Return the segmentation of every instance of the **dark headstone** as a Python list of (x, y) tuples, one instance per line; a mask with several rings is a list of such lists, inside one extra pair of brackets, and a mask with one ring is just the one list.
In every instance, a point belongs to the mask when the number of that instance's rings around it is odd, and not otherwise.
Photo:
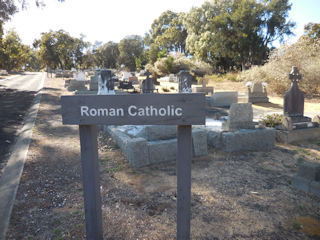
[(113, 79), (111, 70), (103, 69), (100, 72), (98, 79), (98, 94), (107, 94), (114, 93), (114, 79)]
[(191, 86), (193, 77), (190, 73), (189, 70), (181, 70), (178, 75), (179, 89), (179, 93), (191, 93), (192, 91)]
[[(282, 122), (282, 125), (285, 130), (291, 130), (297, 128), (297, 124), (299, 125), (299, 129), (303, 125), (297, 123), (307, 122), (309, 122), (312, 120), (308, 117), (304, 117), (304, 94), (299, 88), (298, 83), (302, 78), (299, 72), (297, 67), (293, 66), (291, 71), (289, 75), (289, 78), (292, 82), (290, 89), (285, 93), (284, 100), (284, 118)], [(307, 123), (306, 126), (308, 125)]]
[(284, 115), (288, 117), (299, 119), (299, 118), (303, 117), (304, 111), (304, 94), (299, 88), (298, 83), (301, 79), (302, 78), (299, 72), (297, 67), (292, 67), (292, 70), (289, 75), (289, 79), (292, 81), (291, 88), (285, 93), (284, 102)]
[(143, 79), (142, 86), (142, 92), (145, 93), (153, 93), (155, 89), (154, 86), (153, 79), (148, 77), (151, 75), (151, 74), (148, 70), (145, 74), (147, 77), (144, 81)]

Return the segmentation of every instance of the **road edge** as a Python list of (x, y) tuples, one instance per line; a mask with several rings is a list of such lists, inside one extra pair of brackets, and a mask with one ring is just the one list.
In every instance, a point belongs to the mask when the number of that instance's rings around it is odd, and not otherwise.
[(41, 92), (43, 88), (45, 79), (46, 79), (46, 74), (42, 72), (42, 77), (39, 88), (38, 92), (31, 107), (28, 112), (23, 127), (19, 130), (16, 144), (11, 148), (12, 152), (1, 176), (0, 181), (0, 191), (1, 195), (0, 202), (0, 240), (4, 240), (9, 226), (12, 211), (21, 177), (25, 161), (26, 160), (29, 147), (32, 137), (32, 131), (38, 111), (40, 103), (41, 96)]

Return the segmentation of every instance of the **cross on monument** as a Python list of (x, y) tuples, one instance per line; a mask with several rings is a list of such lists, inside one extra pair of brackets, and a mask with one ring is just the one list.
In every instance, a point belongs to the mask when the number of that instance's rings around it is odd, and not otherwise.
[(291, 72), (289, 74), (289, 78), (292, 82), (293, 83), (298, 83), (302, 78), (301, 74), (299, 72), (298, 68), (295, 66), (293, 66)]

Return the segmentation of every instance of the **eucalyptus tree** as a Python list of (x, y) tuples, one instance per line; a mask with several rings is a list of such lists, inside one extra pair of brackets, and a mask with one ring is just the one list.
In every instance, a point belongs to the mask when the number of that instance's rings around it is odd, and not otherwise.
[[(184, 13), (176, 13), (168, 10), (164, 12), (156, 19), (152, 22), (151, 28), (149, 32), (149, 36), (150, 40), (149, 41), (150, 45), (155, 44), (161, 49), (167, 49), (168, 51), (172, 51), (185, 52), (185, 43), (187, 35), (187, 32), (183, 24), (183, 19)], [(155, 49), (155, 47), (152, 48)]]
[(5, 69), (9, 71), (14, 70), (20, 70), (22, 66), (24, 66), (30, 59), (32, 52), (31, 48), (29, 46), (22, 44), (21, 40), (18, 35), (15, 31), (9, 31), (6, 36), (5, 35), (3, 39), (1, 39), (0, 50), (0, 68)]
[(184, 17), (184, 23), (188, 33), (187, 40), (187, 48), (190, 53), (201, 59), (210, 63), (218, 68), (228, 69), (231, 67), (241, 67), (245, 69), (246, 65), (257, 64), (261, 64), (267, 57), (270, 45), (276, 40), (282, 41), (288, 35), (292, 34), (291, 30), (295, 23), (287, 21), (288, 11), (292, 8), (288, 0), (213, 0), (210, 2), (205, 2), (200, 8), (192, 8), (188, 14)]
[(46, 33), (42, 33), (41, 39), (34, 42), (34, 46), (39, 47), (40, 54), (40, 58), (44, 66), (46, 65), (54, 69), (60, 68), (63, 69), (69, 69), (73, 67), (80, 67), (82, 63), (83, 53), (84, 50), (87, 45), (83, 40), (73, 37), (63, 30), (57, 31), (51, 31)]
[(97, 66), (104, 68), (116, 68), (120, 52), (119, 53), (119, 48), (118, 43), (116, 43), (111, 41), (107, 43), (100, 46), (94, 50), (95, 60)]
[(136, 35), (132, 35), (126, 37), (119, 42), (119, 56), (118, 61), (119, 65), (124, 65), (130, 69), (132, 71), (136, 70), (137, 67), (136, 62), (139, 57), (142, 61), (144, 59), (143, 54), (144, 56), (144, 42), (141, 36)]

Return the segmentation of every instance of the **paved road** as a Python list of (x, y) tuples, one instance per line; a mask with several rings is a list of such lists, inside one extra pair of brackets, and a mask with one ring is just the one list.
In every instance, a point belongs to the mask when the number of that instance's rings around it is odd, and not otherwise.
[(40, 84), (42, 77), (42, 73), (26, 72), (26, 73), (22, 75), (18, 75), (7, 77), (9, 78), (0, 79), (0, 88), (6, 88), (15, 89), (19, 91), (38, 91), (40, 88)]
[(25, 73), (25, 74), (0, 80), (0, 166), (0, 240), (4, 239), (8, 227), (12, 209), (19, 183), (32, 135), (32, 129), (37, 113), (40, 100), (40, 89), (42, 88), (45, 77), (44, 73)]

